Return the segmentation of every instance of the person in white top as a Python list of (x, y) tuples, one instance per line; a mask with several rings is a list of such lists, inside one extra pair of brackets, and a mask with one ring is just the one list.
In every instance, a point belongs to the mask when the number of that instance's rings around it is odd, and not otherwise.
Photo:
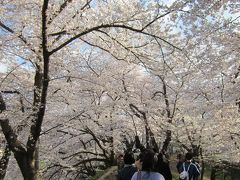
[(150, 150), (146, 150), (140, 155), (140, 159), (137, 163), (142, 165), (141, 169), (137, 172), (135, 172), (131, 179), (132, 180), (165, 180), (165, 179), (160, 173), (156, 172), (154, 172), (154, 163), (155, 165), (154, 156), (154, 152)]

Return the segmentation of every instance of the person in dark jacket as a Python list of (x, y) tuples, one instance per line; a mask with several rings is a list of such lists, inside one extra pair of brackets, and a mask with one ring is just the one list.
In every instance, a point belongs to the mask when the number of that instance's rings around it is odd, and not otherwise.
[(185, 162), (183, 163), (181, 169), (180, 167), (180, 172), (183, 172), (184, 169), (188, 171), (189, 179), (190, 180), (198, 180), (200, 175), (200, 169), (199, 165), (196, 165), (193, 161), (193, 154), (188, 152), (187, 154), (186, 152), (185, 158)]
[(182, 154), (178, 154), (177, 157), (177, 159), (178, 161), (176, 166), (178, 173), (181, 173), (181, 168), (184, 161), (184, 156)]
[(117, 176), (117, 180), (131, 180), (131, 179), (133, 175), (137, 170), (137, 168), (133, 166), (133, 165), (135, 161), (133, 153), (127, 152), (126, 152), (124, 156), (124, 166), (119, 172)]
[(172, 176), (170, 168), (168, 163), (164, 162), (163, 155), (162, 153), (159, 153), (157, 157), (156, 171), (163, 175), (163, 176), (165, 179), (166, 180), (172, 180)]

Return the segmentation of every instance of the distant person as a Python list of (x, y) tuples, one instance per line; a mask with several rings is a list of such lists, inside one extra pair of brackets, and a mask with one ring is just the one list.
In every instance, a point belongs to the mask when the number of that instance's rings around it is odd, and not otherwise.
[(179, 174), (181, 172), (181, 168), (184, 161), (184, 157), (183, 154), (179, 154), (178, 153), (177, 158), (178, 161), (176, 167)]
[(133, 166), (133, 165), (135, 161), (133, 154), (133, 153), (126, 152), (124, 155), (123, 159), (124, 161), (124, 167), (119, 171), (117, 176), (117, 180), (131, 180), (131, 179), (133, 175), (137, 170), (137, 168)]
[(163, 156), (162, 152), (161, 154), (160, 152), (157, 157), (156, 170), (158, 172), (163, 175), (163, 176), (165, 179), (166, 180), (172, 180), (172, 176), (170, 168), (168, 163), (164, 161)]
[(134, 154), (136, 155), (135, 159), (135, 167), (138, 168), (136, 169), (140, 171), (142, 168), (142, 164), (141, 160), (143, 156), (143, 153), (142, 152), (138, 153), (140, 152)]
[(124, 167), (123, 154), (122, 155), (121, 153), (117, 155), (117, 161), (118, 171), (119, 171)]
[(141, 170), (140, 170), (134, 174), (131, 180), (165, 180), (165, 179), (160, 173), (156, 172), (154, 172), (154, 167), (155, 163), (154, 158), (154, 152), (150, 150), (145, 150), (140, 157), (139, 163), (141, 164)]
[(187, 180), (198, 180), (200, 175), (200, 171), (198, 166), (194, 163), (192, 161), (193, 157), (192, 153), (186, 153), (185, 158), (185, 163), (184, 161), (180, 169), (180, 176), (181, 178), (181, 174), (183, 171), (187, 171), (188, 176)]

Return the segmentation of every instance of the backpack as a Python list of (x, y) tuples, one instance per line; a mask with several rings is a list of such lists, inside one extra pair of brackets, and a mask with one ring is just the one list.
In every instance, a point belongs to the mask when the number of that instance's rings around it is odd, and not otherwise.
[(182, 180), (188, 180), (189, 179), (189, 175), (188, 172), (190, 167), (192, 163), (190, 163), (190, 166), (189, 164), (187, 171), (185, 168), (185, 163), (183, 163), (183, 171), (180, 173), (179, 178)]

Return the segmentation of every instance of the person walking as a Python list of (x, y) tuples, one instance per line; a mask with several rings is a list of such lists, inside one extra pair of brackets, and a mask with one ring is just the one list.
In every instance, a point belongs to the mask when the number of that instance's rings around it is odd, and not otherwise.
[(200, 175), (200, 171), (198, 166), (194, 163), (192, 162), (193, 158), (193, 157), (192, 153), (186, 153), (185, 158), (185, 163), (184, 161), (180, 169), (180, 179), (194, 180), (198, 180)]
[(124, 155), (123, 159), (124, 163), (124, 167), (119, 171), (117, 176), (117, 180), (131, 180), (131, 179), (133, 175), (137, 170), (137, 168), (133, 166), (133, 165), (135, 161), (133, 154), (134, 153), (126, 152)]
[(141, 157), (140, 162), (142, 167), (140, 168), (142, 169), (137, 172), (136, 171), (131, 179), (132, 180), (165, 180), (165, 178), (159, 173), (154, 171), (155, 160), (154, 159), (154, 152), (151, 150), (147, 150), (145, 151), (144, 151)]

